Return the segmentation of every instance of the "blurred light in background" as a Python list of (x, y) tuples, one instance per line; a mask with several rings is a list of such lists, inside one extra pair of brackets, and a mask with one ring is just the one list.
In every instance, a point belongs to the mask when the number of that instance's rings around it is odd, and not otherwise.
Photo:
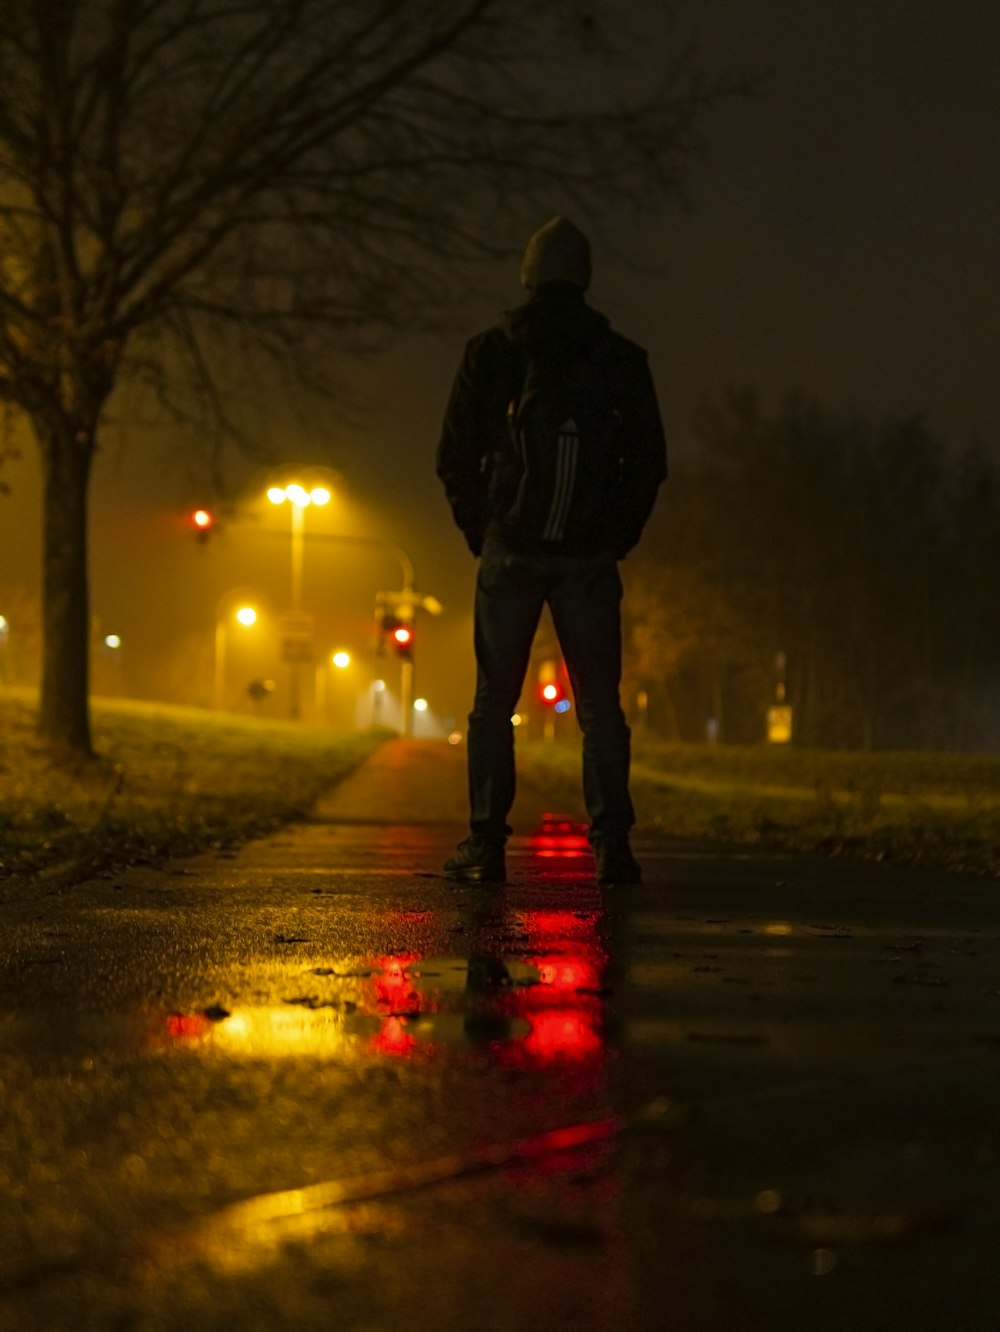
[(267, 497), (272, 504), (279, 505), (287, 500), (297, 507), (302, 508), (312, 505), (319, 507), (324, 506), (330, 502), (332, 495), (328, 488), (321, 486), (314, 487), (308, 491), (298, 483), (293, 483), (283, 488), (275, 486), (270, 487), (267, 491)]

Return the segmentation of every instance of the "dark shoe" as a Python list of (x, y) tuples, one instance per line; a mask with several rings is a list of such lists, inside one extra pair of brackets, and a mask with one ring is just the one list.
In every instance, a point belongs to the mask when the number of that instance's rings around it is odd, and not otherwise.
[(642, 871), (632, 852), (627, 837), (617, 837), (595, 842), (593, 848), (595, 857), (597, 883), (602, 886), (623, 885), (639, 885), (642, 881)]
[(501, 884), (506, 881), (505, 859), (503, 844), (494, 842), (473, 834), (460, 843), (455, 854), (444, 863), (444, 874), (447, 879), (469, 883), (492, 883)]

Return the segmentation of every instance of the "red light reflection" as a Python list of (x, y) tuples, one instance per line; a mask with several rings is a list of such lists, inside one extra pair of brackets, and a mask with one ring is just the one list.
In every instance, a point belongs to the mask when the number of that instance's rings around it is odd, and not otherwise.
[(213, 1025), (210, 1019), (201, 1014), (191, 1014), (171, 1013), (167, 1015), (166, 1024), (167, 1035), (173, 1039), (192, 1039), (202, 1037)]
[(415, 1036), (408, 1031), (405, 1018), (392, 1016), (386, 1019), (380, 1031), (373, 1039), (371, 1044), (374, 1051), (380, 1054), (406, 1058), (413, 1054), (417, 1044)]
[(530, 848), (532, 855), (543, 859), (562, 858), (577, 858), (590, 854), (590, 846), (585, 825), (558, 814), (545, 814), (538, 831), (530, 837)]
[(539, 910), (524, 912), (521, 920), (527, 939), (527, 960), (536, 968), (540, 984), (516, 989), (503, 997), (504, 1012), (527, 1022), (530, 1028), (524, 1037), (497, 1051), (498, 1057), (507, 1064), (540, 1068), (556, 1065), (573, 1068), (593, 1080), (599, 1076), (605, 1061), (604, 1010), (601, 993), (608, 956), (597, 929), (600, 916), (598, 911)]
[(380, 957), (376, 962), (378, 969), (373, 978), (376, 1004), (393, 1014), (416, 1011), (422, 1007), (421, 997), (413, 983), (407, 968), (420, 959), (414, 953)]

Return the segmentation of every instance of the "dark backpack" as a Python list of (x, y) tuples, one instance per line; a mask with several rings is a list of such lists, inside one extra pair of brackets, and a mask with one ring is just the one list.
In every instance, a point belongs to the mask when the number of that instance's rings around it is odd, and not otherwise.
[(602, 520), (618, 491), (622, 414), (617, 401), (611, 342), (601, 339), (589, 351), (575, 358), (528, 355), (513, 372), (521, 379), (508, 404), (506, 435), (495, 459), (491, 490), (491, 510), (507, 534), (523, 543), (545, 547), (577, 549), (602, 530)]

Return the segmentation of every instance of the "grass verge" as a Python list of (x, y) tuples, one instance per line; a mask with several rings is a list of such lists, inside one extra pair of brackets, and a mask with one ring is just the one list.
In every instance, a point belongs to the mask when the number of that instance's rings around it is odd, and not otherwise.
[[(764, 845), (796, 850), (855, 855), (876, 860), (1000, 876), (1000, 756), (919, 753), (857, 753), (766, 747), (672, 745), (636, 742), (633, 763), (633, 792), (640, 829), (682, 838)], [(519, 770), (526, 781), (548, 788), (572, 807), (579, 805), (580, 759), (578, 744), (533, 742), (518, 747)]]
[(35, 699), (28, 691), (0, 693), (0, 881), (11, 883), (41, 879), (65, 882), (128, 865), (233, 844), (306, 814), (322, 791), (344, 777), (386, 737), (381, 733), (338, 734), (297, 725), (138, 702), (96, 701), (93, 707), (94, 744), (99, 758), (70, 768), (57, 762), (35, 734)]

